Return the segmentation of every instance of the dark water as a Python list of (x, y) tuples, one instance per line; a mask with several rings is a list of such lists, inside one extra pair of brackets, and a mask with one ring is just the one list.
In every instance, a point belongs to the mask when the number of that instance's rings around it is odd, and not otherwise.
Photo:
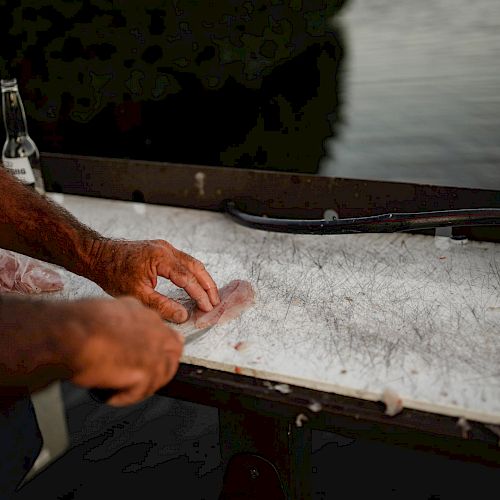
[(449, 0), (423, 1), (355, 0), (320, 2), (244, 2), (198, 2), (154, 3), (145, 8), (136, 2), (120, 2), (104, 7), (91, 2), (30, 2), (18, 0), (0, 8), (3, 29), (1, 75), (17, 76), (26, 103), (31, 133), (42, 151), (314, 173), (323, 175), (408, 181), (465, 186), (500, 188), (500, 3), (496, 0)]
[(327, 155), (320, 161), (322, 174), (349, 177), (372, 178), (500, 189), (500, 3), (495, 0), (468, 2), (461, 0), (412, 1), (352, 0), (343, 13), (341, 22), (345, 25), (346, 43), (349, 49), (344, 66), (346, 71), (343, 90), (342, 125), (337, 127), (337, 137), (327, 139)]

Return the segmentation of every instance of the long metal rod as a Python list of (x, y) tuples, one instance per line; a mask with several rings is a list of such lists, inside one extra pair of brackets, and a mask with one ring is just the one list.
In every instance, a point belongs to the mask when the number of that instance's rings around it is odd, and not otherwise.
[(226, 201), (225, 206), (226, 213), (238, 223), (251, 228), (268, 231), (301, 234), (314, 234), (318, 235), (331, 234), (376, 233), (384, 233), (428, 229), (439, 227), (460, 226), (483, 226), (500, 225), (500, 209), (490, 208), (467, 209), (410, 213), (391, 213), (366, 217), (339, 219), (330, 220), (320, 219), (309, 220), (305, 219), (284, 219), (253, 215), (240, 211), (233, 201)]

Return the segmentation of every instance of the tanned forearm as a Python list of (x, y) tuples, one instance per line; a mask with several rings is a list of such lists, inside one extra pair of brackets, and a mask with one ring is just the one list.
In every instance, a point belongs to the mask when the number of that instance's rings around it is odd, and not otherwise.
[(48, 262), (61, 266), (74, 273), (86, 276), (90, 262), (95, 258), (99, 248), (99, 243), (104, 239), (96, 232), (82, 224), (68, 212), (20, 183), (10, 173), (0, 166), (0, 247), (14, 251)]
[(35, 302), (27, 299), (0, 295), (0, 387), (17, 387), (22, 386), (35, 390), (43, 387), (54, 380), (68, 378), (72, 373), (69, 362), (75, 355), (82, 340), (77, 321), (70, 320), (72, 303), (40, 301)]

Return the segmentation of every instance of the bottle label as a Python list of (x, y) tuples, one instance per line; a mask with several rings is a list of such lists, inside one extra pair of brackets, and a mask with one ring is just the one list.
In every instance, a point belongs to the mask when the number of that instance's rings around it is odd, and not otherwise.
[(2, 158), (3, 165), (16, 177), (24, 184), (35, 184), (35, 179), (31, 165), (29, 160), (27, 157), (19, 158), (6, 158), (4, 155)]

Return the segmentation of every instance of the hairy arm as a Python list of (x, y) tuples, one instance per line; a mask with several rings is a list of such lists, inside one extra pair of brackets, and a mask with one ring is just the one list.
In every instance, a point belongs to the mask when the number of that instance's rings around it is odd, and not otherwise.
[(43, 387), (55, 379), (62, 379), (70, 377), (72, 373), (69, 362), (78, 350), (82, 339), (76, 322), (72, 325), (69, 320), (72, 304), (56, 303), (45, 301), (35, 302), (22, 298), (0, 295), (0, 386), (14, 387), (23, 386), (35, 390)]
[(80, 222), (67, 211), (22, 185), (4, 169), (0, 169), (0, 247), (11, 250), (58, 265), (95, 282), (112, 296), (132, 295), (151, 308), (156, 310), (165, 319), (180, 323), (187, 319), (188, 313), (183, 305), (155, 291), (158, 276), (164, 277), (185, 290), (203, 311), (209, 311), (220, 301), (216, 284), (201, 262), (174, 247), (164, 240), (124, 241), (105, 238)]
[(61, 266), (76, 274), (85, 275), (91, 263), (99, 243), (105, 240), (101, 235), (82, 224), (67, 211), (29, 189), (20, 183), (4, 168), (0, 168), (0, 247), (14, 251), (48, 262)]

